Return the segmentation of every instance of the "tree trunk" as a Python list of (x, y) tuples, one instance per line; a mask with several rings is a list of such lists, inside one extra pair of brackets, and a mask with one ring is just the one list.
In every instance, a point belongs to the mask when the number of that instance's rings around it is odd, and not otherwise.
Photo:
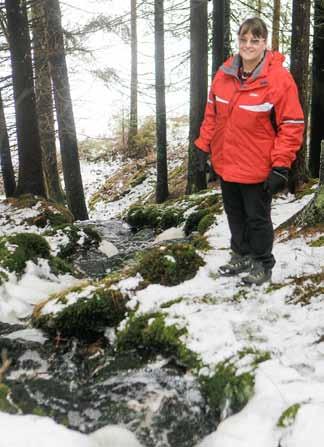
[(272, 32), (272, 49), (276, 51), (280, 50), (279, 49), (279, 45), (280, 25), (280, 18), (281, 4), (280, 0), (274, 0), (273, 5), (273, 11)]
[(260, 16), (262, 11), (262, 0), (257, 0), (256, 8), (257, 10), (257, 15)]
[[(305, 0), (301, 2), (300, 0), (293, 0), (292, 25), (291, 48), (291, 64), (290, 69), (298, 87), (300, 101), (304, 111), (305, 118), (305, 138), (307, 133), (308, 105), (308, 90), (309, 48), (310, 16), (310, 0)], [(306, 138), (304, 143), (297, 155), (297, 158), (292, 168), (290, 177), (289, 188), (291, 192), (295, 192), (296, 188), (301, 184), (308, 180), (308, 176), (306, 164), (306, 157), (307, 149)]]
[(138, 131), (138, 114), (137, 110), (138, 92), (138, 75), (137, 48), (138, 44), (137, 39), (137, 0), (131, 0), (131, 82), (130, 105), (130, 118), (129, 122), (128, 143), (128, 155), (133, 158), (135, 158), (137, 154), (137, 149), (136, 138)]
[(312, 78), (312, 104), (311, 108), (310, 151), (309, 164), (311, 175), (314, 177), (319, 177), (321, 140), (324, 140), (324, 128), (323, 124), (324, 108), (324, 4), (322, 0), (315, 0), (314, 11), (314, 26), (313, 49)]
[(190, 106), (189, 129), (188, 166), (187, 186), (186, 190), (188, 194), (207, 188), (206, 177), (206, 169), (202, 170), (198, 170), (198, 160), (200, 155), (194, 144), (194, 140), (198, 137), (201, 124), (203, 119), (207, 96), (208, 70), (208, 25), (207, 2), (199, 0), (191, 0), (190, 3)]
[(78, 151), (78, 147), (68, 75), (62, 30), (60, 5), (58, 0), (45, 0), (44, 4), (46, 19), (46, 26), (48, 38), (50, 70), (53, 82), (55, 103), (59, 135), (67, 202), (70, 210), (76, 219), (85, 221), (88, 217), (83, 188)]
[(57, 164), (54, 119), (53, 108), (52, 87), (48, 59), (48, 48), (46, 36), (44, 9), (43, 0), (31, 4), (32, 18), (33, 46), (35, 74), (35, 85), (36, 99), (42, 155), (44, 179), (48, 197), (53, 200), (60, 203), (64, 203), (64, 198), (60, 183)]
[(230, 0), (224, 0), (225, 6), (225, 17), (224, 44), (224, 60), (226, 60), (232, 54), (231, 43), (231, 26), (230, 22), (231, 16), (231, 9)]
[(15, 106), (18, 150), (19, 165), (17, 195), (29, 193), (42, 196), (45, 196), (45, 191), (42, 168), (41, 151), (37, 117), (32, 68), (30, 39), (28, 25), (26, 6), (25, 1), (17, 0), (6, 0), (5, 3), (7, 18), (8, 34), (11, 58), (13, 86)]
[(224, 63), (225, 44), (225, 0), (213, 0), (212, 28), (212, 80), (218, 68)]
[(14, 173), (12, 162), (8, 135), (5, 116), (2, 98), (1, 91), (0, 89), (0, 156), (1, 168), (3, 179), (5, 193), (7, 197), (13, 196), (15, 192), (16, 186), (15, 178)]
[(155, 79), (156, 101), (156, 122), (157, 156), (157, 175), (156, 198), (156, 203), (162, 203), (168, 198), (168, 182), (167, 159), (167, 144), (165, 91), (165, 77), (164, 54), (164, 0), (155, 0), (154, 6), (155, 6), (154, 16), (155, 20)]

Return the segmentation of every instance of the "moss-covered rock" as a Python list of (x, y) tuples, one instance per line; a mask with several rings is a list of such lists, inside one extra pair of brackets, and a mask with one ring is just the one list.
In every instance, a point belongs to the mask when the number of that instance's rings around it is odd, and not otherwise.
[(169, 286), (177, 285), (186, 280), (193, 278), (200, 267), (204, 265), (204, 261), (197, 253), (193, 246), (187, 243), (175, 243), (177, 244), (164, 245), (151, 249), (144, 254), (140, 260), (138, 268), (139, 272), (145, 280), (151, 283), (156, 283)]
[(211, 213), (207, 213), (206, 215), (202, 217), (198, 224), (197, 229), (200, 234), (204, 234), (214, 223), (216, 219), (215, 220), (215, 215)]
[(209, 377), (202, 376), (200, 379), (202, 390), (208, 401), (210, 406), (214, 411), (218, 418), (219, 418), (224, 411), (228, 411), (231, 414), (239, 412), (246, 404), (253, 394), (254, 388), (254, 375), (250, 372), (245, 372), (241, 374), (237, 374), (237, 368), (230, 362), (226, 361), (218, 364), (215, 369), (214, 373)]
[(35, 216), (26, 218), (25, 222), (29, 225), (34, 225), (41, 228), (48, 226), (52, 226), (53, 227), (73, 222), (74, 218), (71, 212), (61, 204), (55, 203), (30, 194), (26, 194), (18, 197), (19, 198), (10, 198), (5, 201), (15, 208), (32, 208), (36, 211)]
[[(52, 272), (56, 274), (71, 272), (73, 271), (72, 267), (67, 263), (58, 257), (52, 257), (49, 244), (43, 236), (33, 233), (21, 233), (12, 235), (0, 237), (0, 266), (5, 270), (19, 274), (23, 273), (25, 269), (27, 261), (38, 262), (39, 258), (47, 259)], [(2, 282), (8, 279), (6, 273), (2, 271), (0, 277)]]
[(5, 237), (0, 237), (0, 263), (2, 267), (12, 272), (20, 273), (25, 269), (27, 260), (30, 260), (36, 262), (38, 258), (50, 259), (50, 247), (46, 240), (40, 235), (32, 233), (21, 233), (19, 234), (12, 235)]
[(197, 354), (189, 350), (181, 340), (181, 337), (187, 335), (187, 329), (184, 327), (180, 328), (174, 324), (172, 325), (167, 325), (165, 319), (165, 315), (158, 313), (154, 314), (136, 315), (134, 314), (129, 318), (124, 329), (117, 334), (117, 349), (121, 351), (135, 349), (148, 356), (155, 356), (160, 354), (168, 357), (171, 356), (175, 358), (178, 363), (188, 368), (198, 368), (202, 365)]
[(200, 222), (204, 217), (208, 215), (208, 209), (199, 209), (199, 210), (192, 212), (188, 217), (185, 224), (184, 229), (185, 234), (188, 235), (194, 231), (198, 231), (198, 226)]
[(54, 238), (59, 248), (57, 255), (62, 258), (69, 258), (75, 254), (81, 249), (87, 249), (91, 247), (99, 248), (98, 247), (101, 241), (101, 237), (97, 231), (90, 226), (81, 227), (77, 225), (73, 224), (74, 225), (64, 225), (48, 231), (45, 234), (45, 236)]
[(217, 364), (213, 373), (209, 376), (202, 376), (199, 378), (203, 393), (217, 416), (218, 418), (224, 412), (223, 416), (239, 412), (246, 404), (253, 394), (254, 390), (254, 381), (255, 371), (259, 364), (270, 359), (272, 355), (267, 351), (259, 351), (252, 347), (248, 347), (238, 352), (235, 356)]
[(138, 230), (146, 227), (155, 229), (158, 232), (165, 230), (169, 228), (174, 227), (180, 224), (182, 220), (182, 217), (180, 212), (174, 208), (168, 208), (160, 207), (156, 205), (148, 205), (144, 206), (140, 205), (133, 205), (129, 210), (126, 217), (126, 221), (133, 229)]
[(104, 332), (106, 327), (117, 326), (125, 316), (126, 312), (126, 303), (127, 299), (120, 291), (111, 289), (100, 283), (98, 286), (90, 285), (86, 283), (84, 286), (76, 287), (68, 290), (67, 292), (52, 296), (49, 300), (36, 307), (32, 317), (32, 322), (33, 326), (40, 328), (52, 335), (56, 335), (58, 333), (64, 337), (75, 337), (85, 340), (93, 340), (99, 338)]

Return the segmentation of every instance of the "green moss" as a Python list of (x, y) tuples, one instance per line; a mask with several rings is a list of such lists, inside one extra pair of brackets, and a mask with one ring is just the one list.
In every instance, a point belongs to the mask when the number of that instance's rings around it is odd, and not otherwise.
[(316, 178), (311, 178), (307, 183), (303, 185), (303, 187), (300, 191), (296, 192), (296, 198), (299, 199), (306, 195), (314, 194), (314, 185), (317, 185), (318, 183), (318, 179)]
[(127, 214), (126, 219), (127, 223), (133, 228), (138, 230), (139, 229), (146, 227), (154, 228), (158, 225), (160, 214), (157, 207), (151, 206), (147, 206), (133, 205), (129, 210)]
[(101, 242), (101, 238), (98, 232), (90, 226), (86, 226), (81, 228), (76, 225), (67, 225), (65, 224), (45, 233), (46, 236), (54, 236), (57, 234), (63, 234), (67, 237), (69, 242), (64, 245), (61, 245), (59, 251), (58, 256), (64, 258), (68, 258), (72, 256), (77, 250), (81, 248), (80, 242), (82, 238), (82, 248), (88, 248), (92, 246), (98, 247), (100, 242)]
[(279, 419), (277, 423), (277, 427), (285, 428), (291, 425), (292, 425), (301, 406), (299, 403), (296, 403), (287, 408), (282, 414)]
[(25, 269), (27, 260), (31, 260), (37, 262), (38, 258), (50, 259), (50, 247), (46, 240), (40, 235), (32, 233), (23, 233), (14, 235), (0, 238), (0, 262), (2, 267), (7, 269), (10, 271), (20, 273)]
[[(46, 315), (42, 316), (41, 312), (33, 316), (32, 322), (35, 327), (39, 327), (53, 335), (59, 333), (63, 336), (68, 337), (76, 337), (80, 339), (89, 340), (97, 339), (105, 330), (107, 326), (117, 326), (125, 316), (126, 310), (126, 299), (119, 291), (108, 289), (103, 287), (95, 290), (92, 295), (86, 298), (82, 297), (76, 302), (66, 307), (54, 315)], [(66, 297), (62, 296), (56, 301), (66, 302)]]
[(33, 407), (32, 414), (37, 416), (44, 417), (48, 416), (48, 414), (45, 410), (44, 408), (37, 406), (34, 409)]
[(198, 250), (203, 252), (207, 251), (211, 249), (211, 246), (208, 241), (206, 237), (200, 234), (195, 234), (192, 238), (191, 236), (190, 242), (194, 248)]
[(212, 376), (208, 377), (201, 377), (200, 382), (202, 391), (208, 401), (210, 406), (219, 418), (223, 410), (227, 409), (233, 413), (239, 412), (246, 404), (253, 394), (254, 390), (254, 377), (252, 373), (247, 372), (237, 375), (237, 369), (230, 361), (218, 363)]
[(7, 385), (0, 383), (0, 411), (11, 414), (15, 414), (17, 413), (17, 409), (10, 403), (8, 399), (7, 399), (10, 392), (10, 388)]
[(157, 313), (155, 314), (147, 314), (138, 316), (133, 314), (128, 320), (125, 328), (117, 334), (117, 349), (121, 351), (126, 350), (135, 349), (149, 356), (154, 356), (160, 354), (167, 356), (174, 356), (180, 363), (189, 368), (198, 368), (202, 366), (197, 355), (188, 349), (180, 339), (183, 336), (187, 334), (187, 328), (180, 328), (175, 325), (166, 325), (164, 314)]
[(196, 252), (192, 245), (185, 243), (177, 243), (175, 244), (165, 245), (154, 248), (145, 253), (141, 258), (138, 269), (144, 279), (151, 283), (156, 283), (171, 286), (176, 285), (186, 280), (193, 278), (198, 270), (205, 263)]
[(71, 274), (75, 273), (73, 266), (66, 261), (57, 256), (55, 257), (51, 257), (49, 261), (49, 265), (52, 272), (56, 275), (60, 274), (71, 273)]
[(162, 211), (158, 225), (158, 230), (165, 230), (169, 228), (178, 226), (182, 221), (183, 220), (181, 212), (178, 211), (172, 208), (168, 208)]
[(309, 246), (314, 247), (320, 247), (324, 246), (324, 236), (320, 236), (320, 238), (309, 243)]
[(208, 209), (200, 209), (190, 214), (187, 219), (184, 227), (184, 231), (186, 235), (188, 235), (194, 231), (198, 231), (198, 226), (200, 222), (208, 213)]
[(200, 234), (204, 234), (211, 226), (215, 221), (215, 217), (214, 214), (209, 213), (202, 217), (202, 218), (199, 222), (197, 228), (197, 229)]
[(182, 301), (184, 299), (181, 297), (173, 300), (171, 300), (165, 303), (161, 304), (161, 306), (160, 306), (162, 309), (171, 307), (173, 305), (178, 303)]
[(253, 347), (246, 347), (245, 349), (238, 351), (238, 358), (241, 359), (248, 355), (253, 357), (251, 358), (253, 358), (250, 364), (252, 369), (254, 370), (261, 363), (271, 359), (271, 353), (268, 351), (260, 351)]

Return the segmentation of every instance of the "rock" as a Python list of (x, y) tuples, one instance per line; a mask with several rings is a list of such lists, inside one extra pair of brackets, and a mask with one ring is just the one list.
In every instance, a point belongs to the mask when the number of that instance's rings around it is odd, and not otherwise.
[(110, 242), (106, 240), (102, 240), (102, 241), (99, 246), (98, 249), (109, 258), (118, 254), (119, 251), (118, 250), (116, 246)]

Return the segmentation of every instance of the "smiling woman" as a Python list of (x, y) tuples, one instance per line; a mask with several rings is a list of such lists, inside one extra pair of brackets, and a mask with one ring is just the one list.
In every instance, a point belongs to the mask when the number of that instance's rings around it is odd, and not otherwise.
[(287, 183), (288, 171), (302, 143), (304, 126), (303, 112), (300, 105), (296, 86), (292, 76), (282, 65), (284, 58), (279, 52), (267, 50), (267, 42), (268, 32), (265, 24), (258, 16), (244, 21), (238, 30), (239, 53), (225, 62), (216, 74), (212, 84), (199, 137), (195, 142), (197, 148), (210, 154), (213, 167), (221, 179), (223, 201), (231, 233), (231, 241), (232, 257), (230, 262), (220, 267), (220, 273), (224, 275), (233, 275), (243, 272), (249, 272), (243, 279), (244, 284), (260, 284), (270, 280), (275, 260), (272, 254), (273, 238), (273, 229), (270, 212), (272, 195), (284, 189)]

